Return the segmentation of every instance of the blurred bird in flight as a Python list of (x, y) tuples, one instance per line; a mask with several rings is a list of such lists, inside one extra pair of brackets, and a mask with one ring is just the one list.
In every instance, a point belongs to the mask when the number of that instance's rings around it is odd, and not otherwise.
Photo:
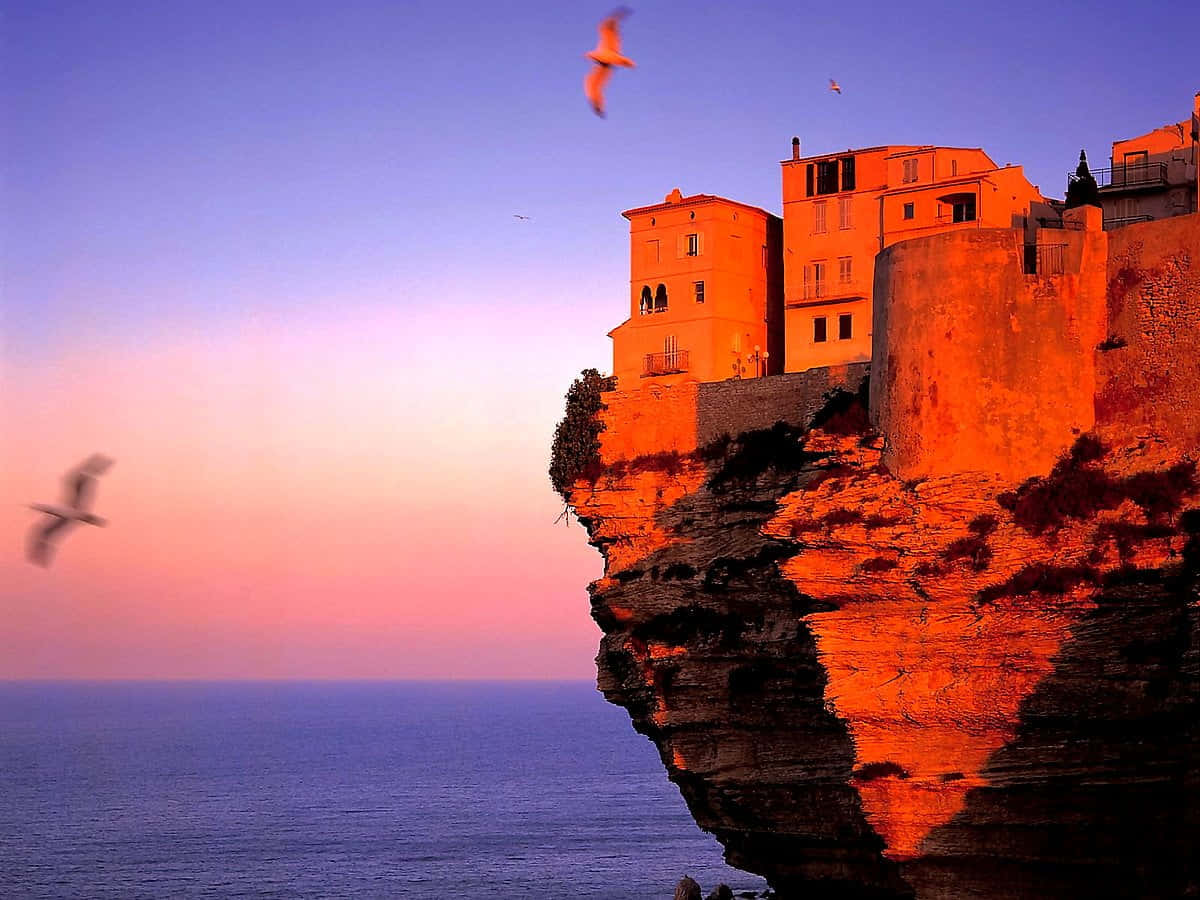
[(634, 67), (635, 63), (621, 53), (619, 29), (620, 21), (629, 15), (632, 11), (626, 7), (619, 7), (599, 24), (599, 41), (596, 49), (586, 54), (595, 64), (585, 79), (585, 93), (595, 113), (602, 118), (605, 116), (603, 92), (615, 66)]
[(531, 217), (525, 215), (517, 214), (513, 214), (514, 218), (521, 220), (528, 221)]
[(106, 525), (105, 521), (89, 512), (97, 478), (113, 464), (113, 460), (100, 454), (95, 454), (65, 476), (64, 506), (33, 504), (31, 508), (49, 516), (49, 521), (35, 527), (30, 536), (28, 555), (31, 562), (44, 567), (48, 566), (53, 555), (54, 547), (52, 540), (59, 537), (76, 522), (100, 526)]
[(829, 83), (829, 90), (836, 93), (841, 94), (842, 90), (840, 86), (836, 80), (830, 78)]

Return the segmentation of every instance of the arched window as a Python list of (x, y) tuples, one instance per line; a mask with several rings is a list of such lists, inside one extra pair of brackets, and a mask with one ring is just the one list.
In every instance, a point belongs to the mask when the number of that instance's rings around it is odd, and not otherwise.
[(659, 312), (666, 311), (668, 304), (668, 299), (667, 290), (664, 284), (660, 283), (657, 287), (654, 298), (654, 311)]
[(650, 287), (647, 285), (642, 288), (640, 299), (639, 310), (641, 315), (650, 314), (653, 310), (653, 301)]

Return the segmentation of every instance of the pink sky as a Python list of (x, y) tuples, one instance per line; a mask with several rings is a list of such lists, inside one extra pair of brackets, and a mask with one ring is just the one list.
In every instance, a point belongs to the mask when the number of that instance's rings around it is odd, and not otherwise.
[[(455, 352), (475, 367), (444, 365), (443, 342), (411, 337), (437, 333), (438, 324), (405, 314), (343, 308), (324, 319), (243, 321), (223, 335), (161, 338), (147, 346), (77, 349), (3, 368), (0, 558), (0, 595), (6, 623), (0, 633), (0, 677), (183, 678), (590, 677), (599, 632), (588, 615), (586, 584), (601, 573), (601, 561), (578, 526), (552, 525), (562, 507), (545, 474), (550, 436), (571, 373), (571, 349), (547, 353), (546, 335), (512, 329), (512, 314), (475, 310), (473, 325), (455, 335)], [(109, 528), (78, 528), (67, 536), (51, 569), (35, 568), (24, 560), (24, 541), (38, 515), (23, 504), (58, 501), (62, 473), (94, 451), (117, 459), (98, 487), (96, 513), (110, 519)]]

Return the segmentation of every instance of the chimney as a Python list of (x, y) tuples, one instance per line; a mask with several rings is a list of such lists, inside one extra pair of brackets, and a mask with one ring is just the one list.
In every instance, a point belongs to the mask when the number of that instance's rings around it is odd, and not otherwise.
[(793, 137), (792, 142), (792, 160), (800, 160), (800, 141), (799, 137)]

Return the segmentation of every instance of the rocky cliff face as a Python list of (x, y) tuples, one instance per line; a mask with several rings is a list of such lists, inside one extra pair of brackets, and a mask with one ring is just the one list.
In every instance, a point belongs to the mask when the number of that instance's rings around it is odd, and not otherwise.
[[(1108, 291), (1120, 293), (1096, 367), (1111, 374), (1098, 388), (1097, 423), (1044, 471), (1021, 483), (961, 470), (905, 482), (890, 472), (861, 402), (841, 393), (809, 426), (780, 426), (680, 450), (621, 457), (607, 448), (595, 477), (575, 482), (571, 502), (606, 561), (605, 575), (590, 587), (593, 615), (604, 631), (597, 661), (600, 687), (654, 743), (698, 822), (722, 841), (730, 864), (765, 875), (783, 898), (1035, 898), (1200, 896), (1200, 872), (1193, 860), (1200, 832), (1200, 479), (1194, 425), (1180, 372), (1198, 364), (1183, 356), (1155, 382), (1137, 374), (1149, 330), (1128, 290), (1158, 291), (1149, 309), (1162, 308), (1163, 292), (1199, 315), (1192, 274), (1164, 289), (1157, 268), (1130, 267), (1139, 244), (1126, 253)], [(1144, 415), (1165, 378), (1175, 399)]]

